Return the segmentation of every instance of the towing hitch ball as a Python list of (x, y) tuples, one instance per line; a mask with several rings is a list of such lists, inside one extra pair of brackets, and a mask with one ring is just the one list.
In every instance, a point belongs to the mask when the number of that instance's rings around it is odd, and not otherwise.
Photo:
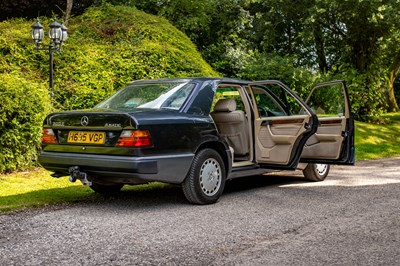
[(90, 186), (92, 185), (92, 182), (87, 179), (87, 175), (85, 172), (81, 172), (78, 166), (71, 166), (73, 167), (69, 167), (69, 171), (70, 175), (69, 180), (71, 182), (75, 182), (77, 179), (80, 180), (83, 185)]
[(70, 175), (69, 177), (69, 181), (72, 183), (76, 182), (76, 178), (74, 176)]

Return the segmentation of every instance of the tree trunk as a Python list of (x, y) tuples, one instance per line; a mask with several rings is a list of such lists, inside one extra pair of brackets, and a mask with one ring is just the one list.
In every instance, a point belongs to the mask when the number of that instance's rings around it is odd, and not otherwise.
[(68, 26), (70, 17), (71, 15), (71, 13), (73, 5), (73, 0), (67, 0), (67, 6), (66, 10), (65, 19), (64, 25), (67, 26)]
[(391, 112), (396, 112), (400, 110), (398, 105), (396, 99), (394, 91), (394, 83), (396, 79), (400, 72), (400, 49), (395, 57), (393, 62), (389, 69), (388, 85), (387, 94), (387, 100), (389, 107), (388, 111)]
[(388, 84), (387, 99), (389, 107), (388, 110), (390, 112), (397, 112), (400, 110), (398, 105), (396, 99), (394, 91), (394, 79), (392, 80), (389, 79)]
[(328, 69), (328, 64), (326, 59), (325, 46), (323, 34), (321, 27), (321, 25), (317, 21), (313, 26), (313, 33), (315, 42), (315, 46), (317, 55), (317, 59), (320, 71), (324, 73), (329, 70)]

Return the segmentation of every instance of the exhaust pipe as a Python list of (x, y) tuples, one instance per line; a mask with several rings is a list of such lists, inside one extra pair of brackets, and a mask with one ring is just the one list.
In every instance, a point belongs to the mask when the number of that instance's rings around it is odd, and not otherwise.
[(77, 166), (70, 166), (68, 172), (69, 170), (70, 175), (69, 180), (71, 182), (76, 182), (77, 179), (80, 180), (83, 185), (87, 186), (91, 186), (92, 184), (92, 182), (87, 179), (87, 175), (85, 172), (81, 172), (79, 167)]

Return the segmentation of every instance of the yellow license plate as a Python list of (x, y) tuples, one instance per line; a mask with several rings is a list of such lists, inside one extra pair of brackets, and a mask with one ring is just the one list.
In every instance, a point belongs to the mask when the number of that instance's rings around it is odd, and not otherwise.
[(80, 131), (70, 131), (68, 135), (68, 139), (67, 142), (70, 143), (95, 144), (104, 144), (105, 140), (105, 132), (100, 132)]

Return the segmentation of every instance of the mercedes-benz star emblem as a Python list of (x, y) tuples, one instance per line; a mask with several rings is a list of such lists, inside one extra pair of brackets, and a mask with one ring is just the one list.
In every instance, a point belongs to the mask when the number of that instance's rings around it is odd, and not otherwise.
[(89, 123), (89, 118), (87, 116), (83, 116), (81, 119), (81, 125), (83, 126), (87, 126)]

